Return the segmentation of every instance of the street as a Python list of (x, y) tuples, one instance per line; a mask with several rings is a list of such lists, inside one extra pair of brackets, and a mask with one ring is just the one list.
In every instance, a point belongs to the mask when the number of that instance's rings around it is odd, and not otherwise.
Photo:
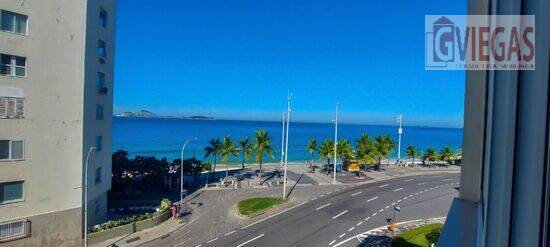
[[(459, 174), (440, 174), (403, 177), (361, 185), (351, 185), (327, 188), (323, 193), (289, 207), (283, 207), (275, 213), (268, 216), (260, 216), (208, 239), (201, 238), (193, 228), (198, 226), (192, 224), (187, 228), (175, 232), (173, 236), (159, 239), (148, 243), (144, 246), (257, 246), (322, 246), (337, 245), (345, 240), (358, 235), (366, 231), (386, 224), (386, 218), (393, 216), (393, 206), (399, 206), (402, 210), (395, 215), (397, 222), (427, 218), (440, 217), (446, 215), (453, 197), (457, 195)], [(356, 246), (361, 243), (357, 240), (352, 240), (339, 246)], [(199, 238), (201, 241), (192, 241)]]

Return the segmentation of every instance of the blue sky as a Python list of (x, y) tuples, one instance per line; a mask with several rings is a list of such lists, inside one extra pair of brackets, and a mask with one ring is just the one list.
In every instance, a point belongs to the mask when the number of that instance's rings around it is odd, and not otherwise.
[(381, 1), (267, 0), (211, 0), (189, 1), (119, 0), (117, 10), (117, 29), (114, 103), (116, 112), (146, 109), (159, 114), (180, 116), (205, 115), (223, 119), (279, 120), (286, 103), (287, 89), (293, 92), (293, 119), (299, 121), (328, 122), (333, 118), (335, 101), (342, 101), (340, 116), (342, 122), (355, 123), (394, 124), (396, 113), (401, 112), (407, 125), (462, 127), (464, 94), (464, 71), (424, 71), (424, 14), (466, 14), (466, 1), (414, 0)]

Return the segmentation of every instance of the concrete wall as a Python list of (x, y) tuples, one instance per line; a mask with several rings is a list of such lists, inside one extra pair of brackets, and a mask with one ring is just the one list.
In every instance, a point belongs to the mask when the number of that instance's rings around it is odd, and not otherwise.
[(26, 238), (0, 244), (3, 247), (37, 246), (57, 246), (61, 247), (66, 246), (82, 246), (81, 229), (81, 208), (75, 208), (66, 210), (26, 217), (31, 221), (31, 237)]

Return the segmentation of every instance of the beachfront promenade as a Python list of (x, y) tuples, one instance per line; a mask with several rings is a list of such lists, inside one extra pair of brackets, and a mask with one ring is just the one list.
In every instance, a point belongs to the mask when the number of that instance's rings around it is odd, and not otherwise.
[[(183, 221), (169, 220), (154, 228), (139, 232), (117, 239), (113, 239), (93, 246), (106, 246), (115, 242), (119, 246), (235, 246), (262, 234), (266, 234), (254, 241), (263, 246), (280, 246), (281, 237), (285, 239), (285, 245), (299, 244), (305, 246), (326, 245), (333, 241), (342, 241), (351, 235), (358, 235), (384, 224), (389, 205), (402, 198), (401, 207), (406, 209), (400, 216), (400, 220), (412, 220), (445, 216), (452, 199), (456, 194), (455, 188), (458, 184), (458, 174), (461, 168), (456, 166), (427, 168), (423, 167), (405, 168), (387, 165), (381, 172), (369, 172), (359, 179), (344, 173), (338, 176), (338, 184), (332, 184), (332, 174), (328, 177), (319, 170), (314, 173), (306, 173), (304, 165), (289, 165), (289, 180), (290, 202), (251, 219), (237, 216), (235, 204), (242, 199), (261, 196), (282, 196), (282, 186), (258, 186), (238, 189), (211, 187), (197, 191), (191, 195), (189, 204), (191, 213)], [(266, 172), (276, 168), (276, 164), (265, 166)], [(325, 230), (318, 229), (319, 233), (310, 232), (321, 225)], [(291, 234), (282, 229), (294, 229)], [(333, 217), (346, 210), (343, 216)], [(372, 203), (365, 203), (372, 198)], [(367, 217), (372, 217), (360, 224)]]

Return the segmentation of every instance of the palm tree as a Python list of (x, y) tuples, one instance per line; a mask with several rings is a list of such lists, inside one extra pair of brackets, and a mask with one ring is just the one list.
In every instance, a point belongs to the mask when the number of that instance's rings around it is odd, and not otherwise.
[(358, 160), (362, 165), (365, 164), (368, 166), (375, 164), (378, 160), (376, 158), (378, 153), (372, 139), (365, 133), (363, 133), (363, 135), (362, 133), (357, 141), (356, 139), (356, 146), (357, 154), (356, 156)]
[(271, 144), (271, 137), (269, 136), (267, 131), (263, 130), (258, 130), (255, 135), (254, 140), (253, 151), (255, 152), (256, 162), (259, 164), (260, 174), (262, 173), (262, 169), (263, 155), (267, 155), (273, 158), (273, 152)]
[(353, 158), (355, 154), (354, 151), (353, 147), (352, 147), (347, 139), (342, 139), (337, 145), (337, 155), (342, 159), (349, 159)]
[[(204, 150), (205, 154), (204, 156), (205, 158), (212, 157), (213, 159), (213, 168), (211, 171), (211, 175), (215, 172), (216, 168), (217, 157), (218, 158), (220, 154), (220, 150), (221, 144), (220, 139), (216, 138), (217, 139), (211, 139), (209, 142), (209, 146), (205, 147)], [(208, 180), (207, 183), (208, 185)]]
[(385, 135), (381, 136), (377, 136), (375, 139), (375, 145), (378, 152), (377, 157), (380, 164), (382, 158), (385, 157), (388, 159), (388, 164), (389, 162), (389, 156), (394, 148), (395, 146), (395, 142), (392, 138), (391, 135)]
[(440, 151), (439, 155), (439, 159), (445, 162), (450, 163), (454, 155), (454, 153), (451, 147), (447, 146), (446, 146)]
[(420, 155), (417, 149), (413, 145), (409, 145), (406, 149), (406, 153), (407, 157), (412, 158), (412, 164), (414, 165), (415, 158), (419, 156)]
[(435, 148), (431, 147), (428, 147), (424, 153), (423, 158), (422, 156), (423, 161), (426, 161), (431, 162), (437, 160), (437, 152)]
[(245, 137), (239, 142), (240, 148), (239, 146), (239, 151), (242, 155), (242, 171), (244, 171), (245, 167), (246, 160), (250, 159), (251, 155), (253, 151), (253, 144), (249, 143), (249, 137)]
[(312, 165), (313, 167), (314, 158), (314, 154), (317, 150), (317, 143), (315, 139), (309, 139), (308, 142), (307, 149), (309, 152), (311, 156), (310, 170)]
[(227, 163), (226, 164), (226, 179), (228, 176), (229, 160), (229, 156), (235, 156), (238, 154), (238, 150), (236, 146), (235, 147), (235, 142), (228, 136), (223, 137), (223, 142), (220, 149), (220, 155), (222, 156), (222, 160)]
[(330, 159), (334, 157), (334, 144), (332, 140), (330, 139), (325, 139), (321, 146), (318, 147), (318, 152), (321, 157), (327, 159), (327, 175), (329, 174), (330, 168), (329, 170), (330, 164)]

